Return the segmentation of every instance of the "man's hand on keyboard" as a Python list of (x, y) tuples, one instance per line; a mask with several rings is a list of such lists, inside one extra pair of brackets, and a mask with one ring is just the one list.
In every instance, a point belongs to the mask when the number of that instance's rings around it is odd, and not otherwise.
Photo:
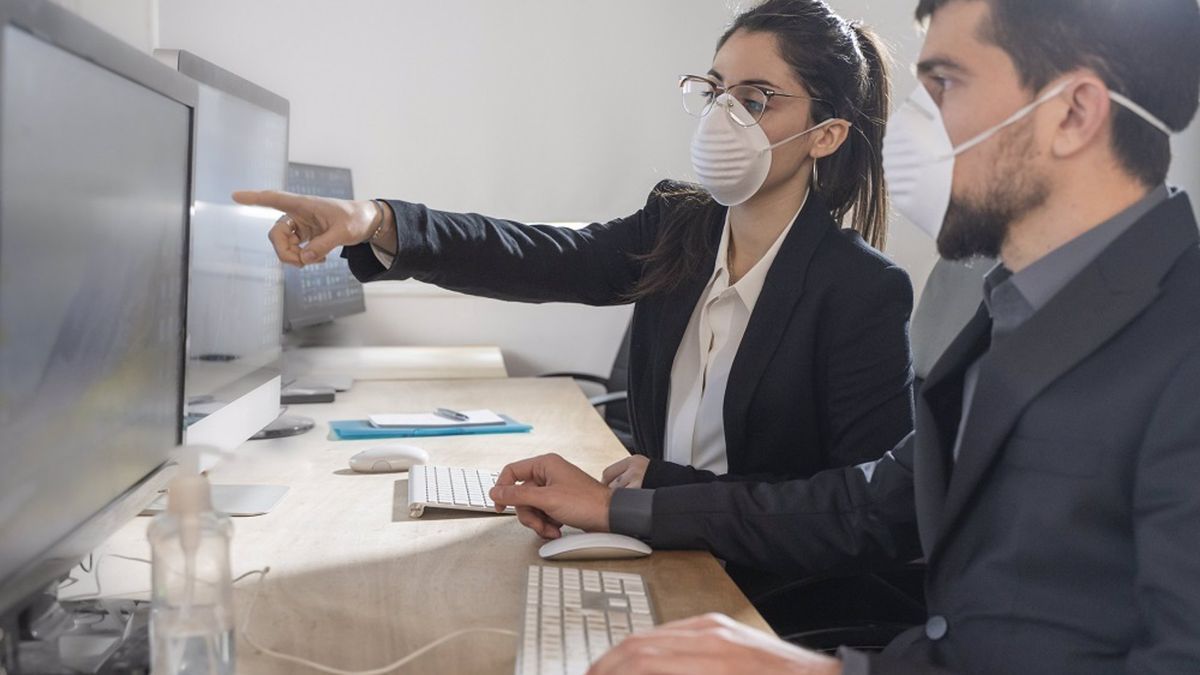
[(561, 528), (564, 524), (592, 532), (607, 532), (609, 528), (608, 514), (612, 490), (556, 454), (549, 454), (510, 464), (503, 469), (490, 494), (498, 512), (509, 506), (515, 507), (519, 521), (547, 540), (562, 537)]
[(840, 675), (842, 671), (841, 661), (802, 649), (737, 622), (724, 615), (710, 614), (664, 625), (652, 631), (629, 636), (593, 664), (587, 675), (664, 675), (680, 673), (738, 673)]

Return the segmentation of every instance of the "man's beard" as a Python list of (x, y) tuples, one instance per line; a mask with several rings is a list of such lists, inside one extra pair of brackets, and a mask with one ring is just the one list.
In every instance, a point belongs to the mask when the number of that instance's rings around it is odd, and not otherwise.
[(978, 256), (998, 258), (1011, 224), (1045, 203), (1049, 194), (1047, 182), (1039, 175), (1032, 175), (1027, 167), (1033, 153), (1034, 140), (1032, 123), (1026, 123), (1013, 128), (1010, 133), (995, 140), (1003, 144), (992, 166), (991, 177), (981, 196), (952, 197), (937, 243), (939, 254), (949, 260), (962, 260)]

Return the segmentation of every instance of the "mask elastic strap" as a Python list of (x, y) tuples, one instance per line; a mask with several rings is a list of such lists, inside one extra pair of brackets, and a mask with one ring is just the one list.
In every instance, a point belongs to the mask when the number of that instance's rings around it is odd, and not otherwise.
[(1138, 116), (1148, 123), (1168, 136), (1174, 136), (1174, 131), (1158, 118), (1143, 107), (1121, 94), (1110, 91), (1109, 95), (1112, 100)]
[(1063, 92), (1073, 82), (1067, 81), (1055, 87), (1045, 94), (1017, 111), (1004, 121), (979, 135), (955, 148), (951, 154), (938, 161), (942, 161), (961, 154), (985, 142), (1004, 129), (1016, 123), (1040, 106)]
[(838, 120), (838, 118), (831, 118), (809, 129), (799, 133), (773, 144), (769, 145), (764, 151), (771, 150), (820, 129), (825, 127)]

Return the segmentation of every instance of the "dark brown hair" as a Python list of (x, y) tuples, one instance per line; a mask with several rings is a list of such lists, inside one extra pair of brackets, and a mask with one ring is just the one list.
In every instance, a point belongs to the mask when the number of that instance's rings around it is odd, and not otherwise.
[[(973, 0), (987, 3), (992, 13), (980, 37), (1004, 50), (1013, 61), (1024, 88), (1038, 92), (1064, 73), (1080, 68), (1092, 68), (1111, 90), (1129, 97), (1177, 132), (1187, 128), (1197, 111), (1200, 94), (1200, 8), (1195, 0)], [(1127, 172), (1149, 187), (1165, 183), (1172, 159), (1169, 138), (1128, 110), (1114, 104), (1112, 139), (1116, 156)], [(924, 21), (950, 2), (968, 0), (919, 0), (917, 20)]]
[[(890, 77), (887, 56), (875, 34), (861, 24), (844, 21), (823, 0), (768, 0), (739, 15), (717, 44), (717, 51), (738, 31), (775, 35), (780, 54), (814, 99), (812, 113), (816, 123), (835, 118), (851, 122), (850, 136), (838, 151), (817, 161), (817, 180), (811, 189), (824, 201), (839, 224), (852, 213), (851, 227), (878, 250), (886, 244), (888, 200), (882, 165), (882, 143), (890, 105)], [(632, 294), (633, 300), (672, 290), (697, 273), (711, 246), (708, 231), (696, 220), (712, 203), (711, 195), (696, 186), (670, 184), (664, 194), (666, 205), (658, 242), (650, 253), (637, 257), (645, 266), (645, 273)]]

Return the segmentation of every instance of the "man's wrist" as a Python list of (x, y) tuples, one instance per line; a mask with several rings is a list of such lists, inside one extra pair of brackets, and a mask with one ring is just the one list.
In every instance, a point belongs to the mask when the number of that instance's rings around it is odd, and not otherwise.
[(604, 486), (604, 491), (602, 494), (602, 508), (599, 513), (600, 521), (598, 524), (597, 531), (602, 532), (613, 532), (610, 514), (611, 510), (612, 496), (613, 491)]

